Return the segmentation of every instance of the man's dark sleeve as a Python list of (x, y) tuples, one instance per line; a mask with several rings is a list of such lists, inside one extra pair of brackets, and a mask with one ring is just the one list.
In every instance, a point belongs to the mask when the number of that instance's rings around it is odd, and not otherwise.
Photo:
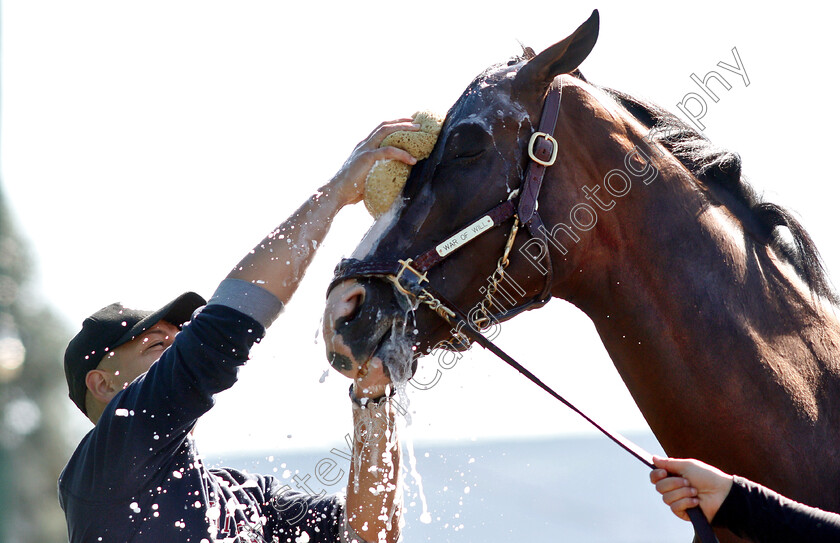
[[(276, 537), (281, 541), (309, 541), (313, 543), (334, 543), (341, 541), (339, 533), (344, 519), (344, 498), (336, 495), (312, 495), (292, 490), (288, 485), (284, 485), (271, 477), (269, 488), (270, 500), (263, 511), (267, 519), (265, 534)], [(304, 532), (308, 535), (302, 537)]]
[[(133, 490), (148, 483), (149, 474), (159, 469), (160, 458), (168, 459), (179, 450), (198, 418), (214, 406), (214, 395), (231, 387), (237, 380), (238, 368), (247, 362), (251, 346), (264, 335), (266, 327), (283, 306), (273, 296), (259, 287), (243, 281), (225, 279), (206, 307), (191, 320), (176, 337), (173, 343), (151, 367), (110, 401), (98, 423), (80, 447), (86, 447), (84, 456), (89, 463), (79, 472), (95, 474), (96, 482), (118, 492)], [(262, 310), (266, 297), (272, 307)]]
[(806, 542), (810, 543), (835, 542), (840, 541), (840, 515), (804, 505), (789, 499), (767, 488), (740, 477), (735, 477), (730, 492), (713, 520), (713, 525), (727, 528), (737, 535), (757, 542), (766, 543)]

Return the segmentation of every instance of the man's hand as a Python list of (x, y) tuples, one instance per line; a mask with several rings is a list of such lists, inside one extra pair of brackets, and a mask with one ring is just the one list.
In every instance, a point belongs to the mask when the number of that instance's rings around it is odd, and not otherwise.
[(417, 160), (406, 151), (393, 147), (379, 147), (383, 140), (392, 133), (399, 131), (419, 131), (419, 126), (412, 123), (412, 118), (403, 118), (381, 123), (366, 139), (359, 143), (341, 168), (329, 183), (323, 188), (323, 192), (330, 192), (335, 194), (341, 206), (360, 202), (364, 195), (364, 184), (367, 176), (374, 164), (381, 160), (396, 160), (412, 166)]
[(374, 357), (364, 364), (354, 378), (354, 393), (357, 398), (379, 399), (386, 394), (388, 386), (391, 382), (384, 369), (382, 361), (378, 357)]
[(658, 468), (651, 472), (650, 479), (662, 496), (664, 501), (679, 518), (689, 521), (686, 510), (699, 505), (710, 523), (727, 496), (732, 486), (732, 476), (702, 462), (692, 459), (666, 459), (654, 456), (654, 465)]

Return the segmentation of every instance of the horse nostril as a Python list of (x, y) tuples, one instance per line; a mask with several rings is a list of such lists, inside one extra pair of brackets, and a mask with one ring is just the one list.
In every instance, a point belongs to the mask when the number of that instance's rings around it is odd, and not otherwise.
[(332, 312), (334, 316), (334, 329), (338, 329), (354, 320), (360, 312), (364, 303), (366, 296), (366, 292), (364, 286), (356, 283), (342, 291), (338, 291), (332, 303), (333, 307)]
[(353, 321), (357, 316), (360, 311), (365, 299), (365, 292), (363, 288), (360, 291), (351, 293), (352, 294), (345, 299), (346, 308), (350, 311), (340, 320), (340, 325)]

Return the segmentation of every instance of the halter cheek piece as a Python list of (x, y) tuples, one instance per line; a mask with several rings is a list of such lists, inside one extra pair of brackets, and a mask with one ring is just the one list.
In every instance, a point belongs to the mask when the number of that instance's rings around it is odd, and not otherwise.
[(544, 286), (540, 294), (521, 305), (489, 316), (494, 304), (493, 298), (509, 264), (508, 258), (516, 237), (520, 224), (524, 224), (532, 237), (545, 237), (545, 228), (537, 211), (539, 194), (546, 169), (555, 163), (559, 147), (553, 136), (559, 112), (561, 89), (559, 78), (555, 78), (549, 88), (543, 107), (539, 128), (531, 137), (528, 146), (529, 163), (522, 186), (511, 193), (506, 201), (497, 205), (438, 245), (414, 257), (392, 261), (344, 259), (338, 265), (328, 291), (344, 279), (366, 277), (379, 277), (391, 280), (401, 293), (427, 306), (451, 324), (453, 319), (464, 315), (429, 283), (427, 272), (470, 241), (513, 218), (513, 223), (502, 254), (492, 275), (484, 299), (479, 303), (481, 317), (471, 322), (479, 329), (498, 317), (510, 318), (526, 310), (543, 305), (550, 300), (553, 270), (550, 257)]

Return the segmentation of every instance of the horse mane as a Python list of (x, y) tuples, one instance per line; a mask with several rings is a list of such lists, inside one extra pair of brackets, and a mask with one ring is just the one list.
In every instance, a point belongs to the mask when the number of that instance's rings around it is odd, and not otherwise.
[[(664, 147), (692, 173), (698, 180), (711, 190), (715, 198), (733, 212), (741, 221), (745, 228), (761, 243), (772, 247), (791, 263), (800, 277), (814, 293), (836, 304), (840, 301), (829, 280), (820, 254), (812, 238), (791, 212), (776, 204), (764, 201), (742, 175), (741, 157), (737, 153), (717, 147), (705, 136), (688, 125), (671, 113), (652, 103), (638, 99), (614, 89), (598, 87), (612, 97), (634, 117), (651, 130), (650, 138)], [(785, 227), (789, 233), (787, 237), (779, 227)], [(580, 73), (571, 74), (586, 81)]]

